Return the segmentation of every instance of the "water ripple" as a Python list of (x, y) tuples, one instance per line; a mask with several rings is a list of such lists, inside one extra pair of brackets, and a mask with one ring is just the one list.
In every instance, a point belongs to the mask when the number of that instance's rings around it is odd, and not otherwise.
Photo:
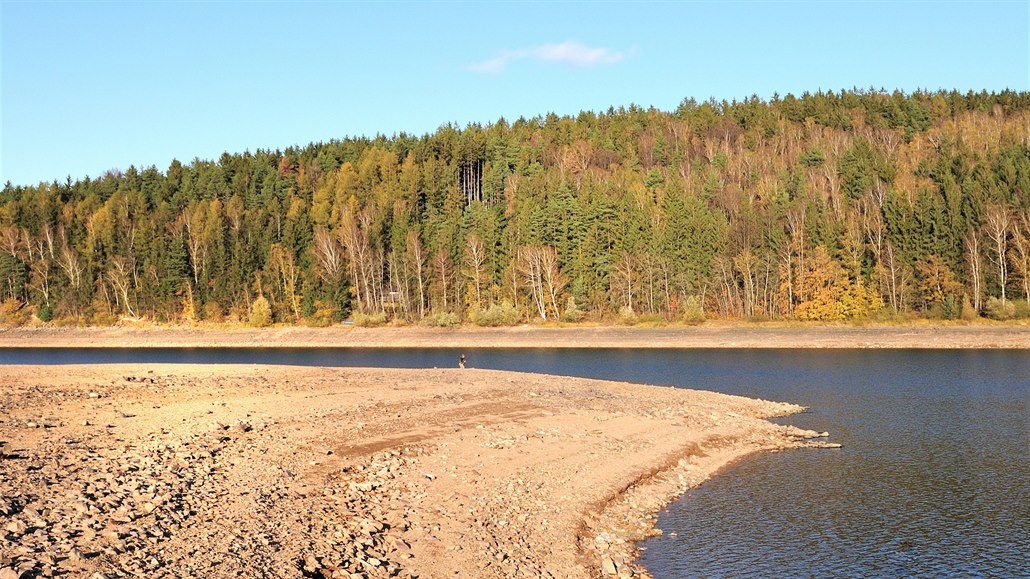
[(818, 390), (817, 412), (785, 419), (800, 426), (830, 431), (846, 447), (838, 451), (796, 451), (752, 457), (688, 494), (660, 515), (659, 525), (667, 534), (645, 543), (642, 561), (656, 577), (1030, 577), (1030, 359), (1030, 355), (1016, 353), (1012, 364), (999, 364), (995, 352), (978, 361), (974, 352), (953, 356), (889, 353), (890, 363), (850, 367), (846, 358), (841, 369), (819, 372), (798, 372), (795, 390), (782, 398), (797, 401), (806, 388)]

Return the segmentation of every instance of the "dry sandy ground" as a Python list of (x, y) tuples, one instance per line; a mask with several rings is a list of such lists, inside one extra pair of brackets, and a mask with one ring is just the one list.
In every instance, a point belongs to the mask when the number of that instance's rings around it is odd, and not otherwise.
[(34, 328), (0, 329), (0, 347), (262, 347), (270, 345), (292, 347), (444, 347), (463, 348), (486, 347), (671, 348), (989, 348), (1030, 349), (1030, 324), (984, 324), (966, 325), (854, 326), (714, 325), (674, 328), (596, 327), (551, 327), (530, 325), (510, 328), (466, 328), (448, 329), (409, 327), (366, 328), (346, 326), (319, 329), (300, 327), (260, 329), (241, 328), (219, 329), (159, 327), (143, 328)]
[(798, 412), (800, 407), (705, 392), (559, 377), (478, 370), (335, 369), (258, 366), (0, 366), (0, 576), (147, 577), (564, 577), (635, 576), (633, 542), (653, 531), (654, 514), (670, 500), (745, 453), (810, 444), (813, 433), (773, 424), (762, 418)]

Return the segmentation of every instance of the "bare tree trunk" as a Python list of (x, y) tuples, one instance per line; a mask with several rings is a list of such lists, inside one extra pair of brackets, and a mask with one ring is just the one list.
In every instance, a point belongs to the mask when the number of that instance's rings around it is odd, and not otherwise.
[(650, 314), (655, 314), (657, 310), (655, 295), (658, 284), (657, 273), (657, 257), (647, 252), (645, 262), (648, 285), (648, 309)]
[(107, 273), (107, 277), (115, 293), (115, 302), (122, 307), (129, 316), (133, 317), (137, 317), (132, 305), (129, 294), (131, 289), (131, 265), (126, 258), (120, 256), (116, 256), (111, 258), (111, 266)]
[(984, 271), (982, 254), (980, 246), (980, 232), (970, 228), (962, 237), (966, 250), (966, 263), (969, 267), (969, 274), (972, 279), (972, 306), (976, 311), (980, 311), (984, 309)]
[(440, 248), (434, 256), (434, 264), (440, 285), (442, 300), (443, 311), (449, 311), (449, 297), (451, 281), (454, 269), (453, 264), (449, 255), (445, 249)]
[(315, 231), (313, 251), (316, 259), (316, 275), (328, 283), (337, 281), (343, 265), (343, 251), (338, 240), (327, 230), (322, 227)]
[(982, 261), (980, 245), (980, 232), (974, 229), (970, 229), (962, 238), (966, 247), (966, 258), (969, 266), (973, 284), (973, 307), (978, 312), (982, 311), (983, 307), (982, 294), (983, 296), (982, 281)]
[(806, 214), (803, 207), (797, 207), (788, 212), (787, 216), (791, 242), (797, 250), (798, 258), (798, 263), (797, 268), (798, 274), (797, 293), (799, 302), (804, 302), (806, 298), (805, 283), (805, 268), (804, 257), (806, 226)]
[(31, 286), (37, 290), (43, 298), (44, 303), (47, 307), (51, 307), (50, 298), (50, 271), (49, 262), (44, 258), (34, 261), (31, 267)]
[(902, 293), (899, 287), (903, 273), (900, 265), (897, 259), (893, 246), (890, 242), (886, 242), (884, 249), (884, 254), (887, 277), (887, 289), (891, 305), (895, 313), (900, 311), (904, 308)]
[(554, 248), (545, 246), (539, 248), (541, 263), (541, 271), (544, 284), (546, 287), (554, 315), (555, 319), (560, 319), (560, 310), (558, 304), (558, 297), (567, 285), (568, 281), (567, 277), (560, 271), (557, 254)]
[(376, 258), (380, 257), (378, 265), (380, 271), (383, 265), (381, 257), (375, 254), (369, 244), (368, 232), (372, 218), (372, 208), (368, 207), (360, 212), (357, 217), (347, 213), (338, 231), (341, 242), (346, 250), (354, 284), (355, 295), (360, 312), (367, 313), (376, 309), (380, 302), (379, 296), (380, 292), (376, 290)]
[(633, 283), (636, 271), (635, 261), (632, 255), (627, 252), (623, 252), (618, 260), (615, 264), (615, 273), (622, 278), (626, 288), (625, 299), (625, 307), (632, 311), (634, 310), (634, 285)]
[(537, 309), (539, 315), (543, 321), (547, 319), (546, 307), (547, 303), (543, 285), (543, 277), (541, 257), (539, 247), (520, 247), (517, 252), (517, 259), (519, 266), (519, 270), (523, 277), (525, 285), (530, 289), (532, 299)]
[(999, 205), (988, 205), (985, 215), (988, 235), (994, 244), (995, 261), (998, 267), (1000, 291), (1002, 304), (1006, 301), (1007, 269), (1007, 243), (1008, 231), (1011, 225), (1011, 215), (1006, 207)]
[(1024, 298), (1026, 301), (1030, 302), (1030, 211), (1026, 211), (1022, 216), (1018, 224), (1014, 227), (1012, 244), (1014, 249), (1010, 253), (1013, 265), (1021, 278)]
[(756, 273), (757, 259), (749, 248), (745, 248), (738, 256), (733, 259), (733, 263), (743, 282), (743, 314), (748, 317), (753, 317), (757, 300), (757, 286)]
[(474, 307), (478, 309), (482, 307), (482, 280), (486, 257), (485, 252), (485, 246), (478, 236), (472, 234), (467, 239), (465, 255), (466, 276), (470, 278), (473, 283), (474, 295)]
[(84, 268), (81, 264), (77, 255), (65, 241), (59, 253), (58, 264), (64, 272), (69, 282), (73, 289), (79, 289), (81, 285)]
[(418, 315), (420, 319), (425, 317), (425, 297), (424, 292), (425, 288), (424, 271), (426, 257), (424, 248), (419, 237), (418, 232), (414, 231), (410, 231), (407, 236), (407, 248), (410, 261), (416, 281), (418, 292)]
[(781, 257), (782, 263), (781, 270), (786, 279), (781, 279), (781, 287), (786, 284), (786, 312), (782, 312), (789, 316), (793, 314), (794, 310), (795, 295), (794, 286), (794, 272), (793, 253), (790, 241), (782, 247)]

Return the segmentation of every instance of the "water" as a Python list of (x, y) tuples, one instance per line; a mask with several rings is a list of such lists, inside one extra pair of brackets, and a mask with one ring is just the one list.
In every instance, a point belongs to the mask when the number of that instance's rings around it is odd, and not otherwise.
[(845, 576), (866, 577), (959, 576), (1030, 577), (1030, 352), (970, 351), (848, 351), (796, 353), (785, 357), (775, 353), (743, 353), (741, 364), (759, 368), (747, 382), (721, 390), (792, 401), (812, 406), (815, 412), (784, 419), (799, 426), (831, 431), (833, 440), (845, 444), (840, 451), (805, 451), (759, 456), (742, 462), (686, 496), (660, 515), (659, 525), (667, 534), (644, 543), (643, 563), (658, 577), (733, 577), (743, 575), (808, 577)]
[(454, 367), (461, 352), (468, 357), (470, 366), (591, 377), (706, 389), (804, 404), (814, 411), (781, 420), (806, 428), (831, 431), (831, 441), (844, 443), (844, 449), (764, 454), (745, 460), (687, 495), (660, 515), (659, 524), (666, 534), (644, 543), (643, 563), (658, 577), (789, 576), (793, 577), (1030, 576), (1030, 351), (734, 350), (366, 349), (56, 349), (52, 350), (0, 349), (0, 363), (55, 364), (69, 363), (164, 362), (406, 367)]

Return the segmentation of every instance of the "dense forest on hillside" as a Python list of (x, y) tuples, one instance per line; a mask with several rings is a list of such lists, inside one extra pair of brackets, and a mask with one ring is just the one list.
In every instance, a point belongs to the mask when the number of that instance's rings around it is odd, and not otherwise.
[(944, 318), (1025, 315), (1030, 294), (1030, 93), (885, 92), (856, 90), (727, 102), (685, 100), (674, 112), (633, 107), (459, 127), (445, 124), (431, 135), (347, 139), (278, 151), (222, 155), (217, 161), (172, 162), (167, 169), (130, 167), (93, 178), (3, 188), (0, 198), (0, 322), (40, 321), (104, 324), (128, 317), (175, 323), (223, 321), (329, 324), (335, 321), (507, 324), (531, 320), (632, 319), (695, 321), (706, 318), (834, 320), (891, 316)]

